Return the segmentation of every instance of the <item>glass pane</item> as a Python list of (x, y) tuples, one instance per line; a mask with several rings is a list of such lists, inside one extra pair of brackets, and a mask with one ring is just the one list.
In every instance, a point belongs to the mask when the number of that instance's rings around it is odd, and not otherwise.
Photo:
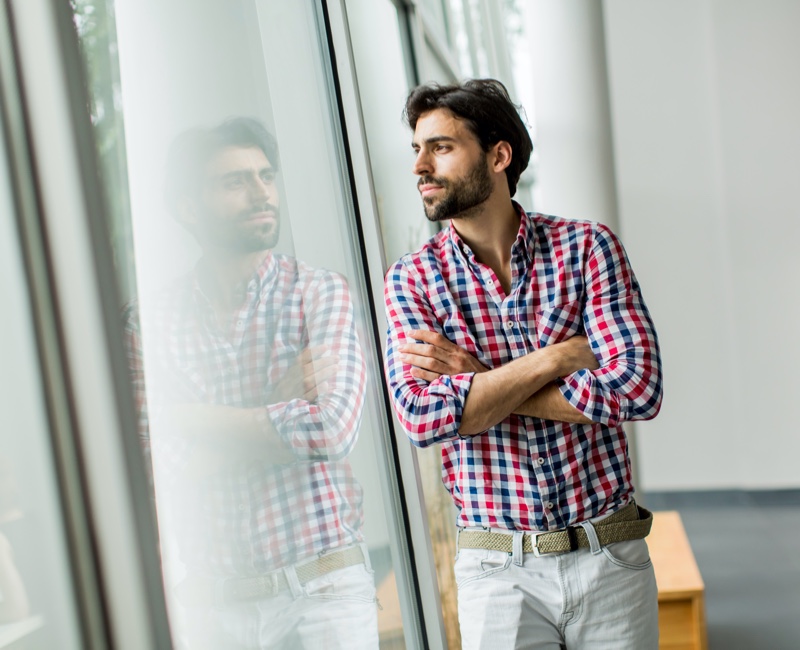
[(3, 307), (0, 323), (0, 485), (0, 648), (13, 647), (47, 650), (53, 648), (81, 648), (66, 539), (49, 431), (28, 290), (14, 215), (15, 209), (11, 194), (2, 125), (0, 123), (0, 303)]
[[(79, 0), (79, 10), (108, 17), (103, 43), (81, 35), (90, 77), (93, 57), (119, 58), (119, 71), (91, 78), (96, 122), (100, 95), (125, 135), (114, 142), (115, 154), (102, 157), (113, 223), (131, 221), (115, 229), (115, 251), (134, 250), (135, 268), (124, 255), (117, 255), (121, 279), (133, 273), (137, 294), (122, 307), (128, 359), (138, 407), (141, 444), (151, 463), (166, 590), (175, 644), (186, 648), (405, 647), (393, 566), (402, 566), (396, 541), (405, 535), (394, 527), (396, 495), (386, 457), (387, 434), (358, 246), (322, 25), (314, 3), (273, 0)], [(127, 178), (130, 201), (125, 194), (114, 178)]]

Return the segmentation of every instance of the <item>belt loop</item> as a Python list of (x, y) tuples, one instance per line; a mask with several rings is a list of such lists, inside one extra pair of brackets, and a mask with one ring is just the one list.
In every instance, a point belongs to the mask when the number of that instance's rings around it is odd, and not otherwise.
[(593, 555), (599, 554), (602, 550), (596, 531), (593, 525), (590, 521), (585, 521), (577, 524), (583, 527), (585, 531), (590, 544), (590, 550)]
[(514, 531), (513, 535), (512, 554), (514, 564), (521, 567), (524, 561), (523, 547), (524, 535), (524, 531)]
[(373, 573), (373, 571), (367, 545), (363, 541), (357, 545), (360, 547), (363, 556), (363, 560), (365, 567), (369, 573)]
[(303, 587), (301, 585), (295, 569), (293, 565), (282, 568), (284, 574), (293, 598), (293, 599), (297, 599), (304, 595)]

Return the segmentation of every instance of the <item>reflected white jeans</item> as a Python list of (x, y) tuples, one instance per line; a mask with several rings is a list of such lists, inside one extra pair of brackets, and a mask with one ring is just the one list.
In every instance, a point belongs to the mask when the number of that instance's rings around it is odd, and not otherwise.
[(333, 571), (301, 585), (292, 567), (286, 569), (291, 588), (275, 596), (254, 601), (202, 609), (187, 616), (185, 643), (177, 646), (193, 650), (258, 650), (272, 648), (284, 650), (305, 649), (312, 650), (376, 650), (379, 646), (378, 636), (376, 591), (372, 570), (367, 566), (361, 564)]
[(594, 536), (593, 549), (580, 549), (571, 553), (536, 556), (530, 553), (514, 555), (503, 552), (478, 549), (460, 549), (456, 557), (455, 574), (458, 587), (458, 606), (463, 650), (516, 650), (520, 649), (573, 650), (658, 650), (657, 587), (645, 540), (631, 540), (600, 547)]

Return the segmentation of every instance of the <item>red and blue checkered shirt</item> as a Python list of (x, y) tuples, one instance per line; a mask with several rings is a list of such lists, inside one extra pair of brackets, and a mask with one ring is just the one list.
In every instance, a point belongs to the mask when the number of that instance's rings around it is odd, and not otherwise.
[[(362, 491), (345, 459), (355, 443), (362, 414), (365, 385), (365, 368), (346, 282), (338, 274), (311, 268), (293, 258), (270, 253), (249, 282), (243, 303), (230, 316), (226, 328), (221, 326), (194, 273), (158, 298), (143, 315), (140, 333), (137, 303), (132, 303), (124, 313), (126, 347), (139, 416), (139, 433), (152, 466), (162, 537), (175, 537), (183, 562), (206, 573), (229, 576), (260, 574), (362, 539)], [(242, 460), (205, 479), (180, 480), (195, 443), (169, 430), (159, 419), (159, 412), (170, 404), (212, 404), (244, 409), (261, 408), (297, 460), (289, 465), (276, 465), (254, 459)], [(313, 402), (298, 398), (276, 403), (269, 395), (302, 350), (325, 345), (338, 359), (336, 373)]]
[[(662, 383), (658, 345), (654, 327), (621, 243), (607, 227), (593, 222), (562, 219), (540, 214), (527, 214), (515, 203), (522, 220), (511, 254), (512, 289), (507, 297), (492, 269), (480, 263), (452, 225), (438, 233), (418, 252), (404, 256), (388, 270), (385, 286), (385, 306), (389, 325), (386, 355), (387, 382), (400, 421), (412, 443), (420, 447), (442, 443), (443, 481), (460, 512), (458, 526), (482, 526), (513, 530), (550, 530), (563, 528), (602, 514), (629, 501), (633, 491), (627, 442), (621, 422), (653, 418), (661, 407)], [(459, 435), (462, 412), (474, 373), (443, 375), (431, 382), (412, 377), (398, 350), (412, 329), (435, 330), (492, 369), (544, 347), (585, 333), (600, 364), (599, 370), (581, 370), (556, 381), (564, 398), (595, 424), (582, 425), (513, 414), (481, 434), (471, 437)]]

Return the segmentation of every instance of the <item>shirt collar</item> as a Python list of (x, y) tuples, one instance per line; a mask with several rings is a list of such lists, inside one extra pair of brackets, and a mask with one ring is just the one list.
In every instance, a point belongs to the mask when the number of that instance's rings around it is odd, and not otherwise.
[[(275, 254), (270, 250), (246, 283), (244, 289), (244, 300), (249, 303), (259, 296), (277, 280), (278, 263)], [(211, 305), (208, 297), (203, 290), (200, 279), (203, 273), (203, 259), (196, 264), (192, 279), (192, 287), (195, 301), (200, 304)]]
[[(534, 228), (530, 217), (516, 200), (511, 202), (520, 216), (520, 227), (515, 241), (512, 247), (512, 262), (521, 255), (524, 261), (529, 265), (533, 258), (534, 236)], [(463, 241), (457, 232), (451, 219), (449, 226), (449, 237), (454, 247), (462, 253), (468, 261), (474, 264), (476, 261), (474, 254), (470, 247)]]

